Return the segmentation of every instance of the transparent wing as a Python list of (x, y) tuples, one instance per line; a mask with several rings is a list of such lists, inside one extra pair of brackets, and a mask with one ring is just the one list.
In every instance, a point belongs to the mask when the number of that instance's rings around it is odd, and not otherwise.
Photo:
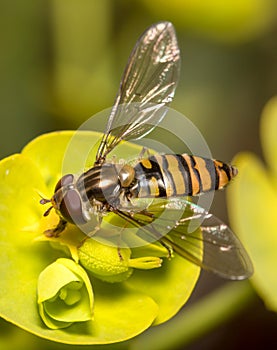
[(128, 213), (120, 213), (118, 214), (141, 229), (142, 232), (155, 237), (163, 243), (171, 248), (178, 254), (195, 264), (205, 269), (213, 272), (225, 278), (236, 280), (244, 279), (250, 277), (253, 272), (252, 264), (250, 259), (242, 244), (230, 228), (217, 218), (200, 207), (182, 198), (162, 202), (152, 205), (145, 211), (136, 214), (131, 217)]
[(180, 54), (174, 28), (172, 24), (168, 22), (160, 22), (148, 28), (142, 35), (137, 42), (130, 56), (121, 81), (119, 90), (107, 124), (106, 130), (97, 153), (96, 163), (103, 161), (108, 153), (122, 140), (135, 139), (141, 138), (151, 131), (161, 120), (166, 112), (165, 106), (172, 101), (179, 76), (180, 66)]

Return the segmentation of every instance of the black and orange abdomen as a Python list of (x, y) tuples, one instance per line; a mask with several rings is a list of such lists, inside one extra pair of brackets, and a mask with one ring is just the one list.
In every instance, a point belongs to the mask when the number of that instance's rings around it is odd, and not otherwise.
[(134, 167), (135, 171), (135, 176), (137, 183), (136, 192), (138, 197), (143, 198), (150, 197), (194, 196), (205, 192), (220, 189), (226, 186), (237, 173), (237, 169), (230, 165), (216, 160), (183, 154), (169, 154), (167, 155), (155, 155), (142, 160)]

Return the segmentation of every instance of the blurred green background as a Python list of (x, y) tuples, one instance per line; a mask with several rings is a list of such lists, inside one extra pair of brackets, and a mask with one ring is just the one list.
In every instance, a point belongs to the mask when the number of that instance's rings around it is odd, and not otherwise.
[[(156, 0), (114, 1), (109, 0), (53, 1), (18, 0), (6, 1), (0, 2), (0, 104), (1, 108), (0, 153), (1, 158), (20, 151), (25, 144), (40, 134), (54, 130), (75, 129), (91, 115), (112, 105), (127, 58), (139, 35), (151, 24), (161, 20), (170, 20), (175, 26), (181, 50), (182, 62), (181, 78), (172, 107), (189, 117), (202, 133), (216, 158), (230, 161), (238, 151), (247, 149), (260, 154), (259, 129), (259, 120), (263, 106), (277, 91), (277, 4), (275, 0), (182, 0), (160, 1)], [(253, 296), (251, 303), (236, 317), (187, 346), (186, 349), (238, 349), (247, 347), (273, 349), (276, 343), (277, 316), (267, 311), (257, 297)], [(41, 342), (37, 338), (28, 335), (3, 321), (0, 330), (0, 345), (8, 349), (64, 348), (60, 345)], [(190, 303), (195, 302), (213, 286), (221, 284), (220, 280), (204, 273)], [(216, 195), (213, 212), (228, 222), (224, 201), (224, 192)], [(55, 152), (55, 145), (49, 145), (49, 152)]]

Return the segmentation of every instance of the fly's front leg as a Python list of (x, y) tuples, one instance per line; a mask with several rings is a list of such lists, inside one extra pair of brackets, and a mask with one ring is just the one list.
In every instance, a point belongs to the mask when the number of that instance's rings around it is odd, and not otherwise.
[(61, 218), (60, 219), (58, 224), (55, 228), (44, 231), (45, 236), (48, 237), (58, 237), (62, 231), (66, 228), (67, 223), (68, 222)]
[(119, 259), (122, 263), (123, 259), (121, 252), (121, 248), (119, 247), (117, 247), (117, 251)]
[(95, 227), (94, 231), (96, 231), (100, 230), (103, 218), (103, 216), (101, 215), (96, 215), (96, 219), (97, 223)]
[(121, 253), (121, 249), (120, 245), (122, 244), (119, 244), (123, 242), (122, 241), (121, 235), (124, 229), (127, 227), (127, 222), (121, 229), (118, 234), (117, 242), (118, 240), (117, 247), (117, 251), (119, 259), (122, 262), (124, 260), (122, 255)]

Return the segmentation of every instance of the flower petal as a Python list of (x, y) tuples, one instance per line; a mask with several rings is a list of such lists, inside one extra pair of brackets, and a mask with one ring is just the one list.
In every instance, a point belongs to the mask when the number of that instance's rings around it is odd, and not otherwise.
[(270, 169), (273, 171), (273, 180), (277, 185), (277, 161), (276, 163), (277, 155), (277, 96), (269, 101), (265, 107), (263, 111), (261, 122), (261, 141), (263, 149), (264, 156)]
[(125, 282), (129, 287), (145, 293), (152, 297), (159, 307), (159, 313), (154, 323), (156, 325), (166, 321), (175, 315), (186, 302), (190, 296), (199, 277), (200, 272), (200, 268), (181, 257), (176, 254), (172, 259), (168, 261), (165, 258), (161, 268), (145, 271), (136, 271), (130, 278), (129, 280)]
[(43, 212), (43, 208), (39, 203), (40, 198), (38, 192), (45, 189), (45, 184), (35, 164), (27, 158), (20, 154), (3, 159), (0, 163), (0, 181), (1, 195), (0, 218), (0, 222), (2, 231), (22, 230), (22, 231), (20, 235), (13, 237), (16, 241), (20, 240), (25, 241), (25, 237), (30, 243), (29, 236), (22, 232), (27, 227), (34, 227), (38, 228), (38, 224)]
[[(59, 131), (40, 136), (33, 140), (22, 150), (22, 154), (31, 159), (38, 167), (48, 187), (52, 192), (60, 176), (67, 173), (79, 174), (86, 168), (93, 165), (95, 158), (97, 149), (102, 136), (101, 133), (90, 131)], [(118, 157), (129, 159), (138, 155), (141, 150), (141, 146), (126, 142), (121, 145), (117, 146), (115, 154)], [(109, 155), (112, 156), (113, 152)]]

